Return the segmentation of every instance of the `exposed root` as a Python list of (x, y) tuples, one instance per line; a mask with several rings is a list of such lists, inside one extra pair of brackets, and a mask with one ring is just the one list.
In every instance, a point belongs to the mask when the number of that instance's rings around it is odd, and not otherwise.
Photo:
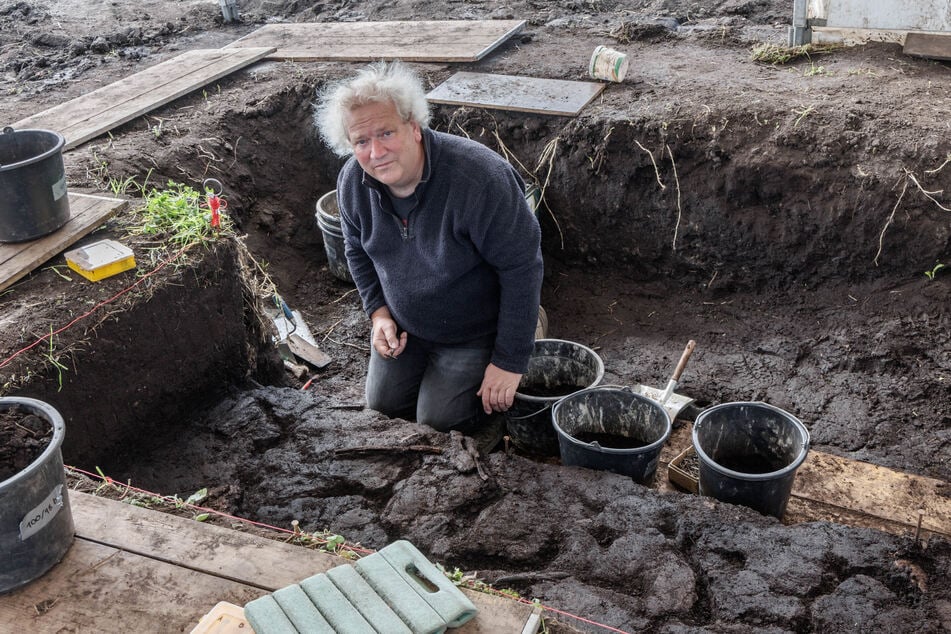
[(893, 220), (899, 206), (906, 192), (908, 184), (908, 179), (905, 178), (901, 192), (887, 220), (880, 233), (878, 247), (875, 257), (873, 259), (873, 263), (878, 267), (878, 260), (883, 248), (883, 242), (885, 233)]
[(914, 174), (905, 169), (906, 177), (912, 181), (926, 197), (942, 210), (951, 212), (951, 208), (945, 207), (934, 198), (933, 195), (943, 193), (943, 190), (928, 191), (924, 189)]
[(380, 453), (390, 454), (399, 453), (429, 453), (440, 454), (443, 452), (442, 448), (434, 446), (424, 445), (394, 446), (368, 445), (366, 446), (360, 446), (334, 449), (335, 455), (362, 455)]
[[(927, 191), (921, 184), (916, 176), (907, 168), (903, 168), (902, 189), (896, 202), (888, 218), (879, 235), (878, 249), (873, 259), (873, 263), (878, 266), (878, 261), (883, 249), (884, 236), (888, 228), (892, 222), (908, 188), (909, 181), (914, 184), (923, 195), (937, 206), (940, 210), (951, 212), (951, 208), (945, 206), (934, 197), (935, 195), (942, 194), (944, 190)], [(925, 174), (932, 174), (940, 172), (943, 168), (951, 162), (951, 154), (942, 165), (933, 170), (926, 170)]]
[(537, 178), (537, 174), (542, 167), (547, 164), (547, 169), (544, 181), (540, 186), (540, 199), (545, 205), (559, 233), (561, 247), (564, 248), (564, 235), (558, 221), (546, 200), (545, 193), (550, 180), (555, 156), (557, 152), (557, 148), (560, 137), (557, 136), (547, 143), (539, 157), (538, 163), (533, 173)]
[(677, 207), (678, 211), (674, 231), (672, 242), (672, 250), (677, 251), (677, 238), (682, 215), (682, 210), (681, 191), (676, 166), (672, 152), (668, 144), (664, 144), (669, 155), (672, 165), (676, 188), (677, 196)]
[(651, 161), (655, 171), (655, 176), (658, 183), (662, 190), (666, 190), (666, 187), (662, 181), (657, 164), (651, 151), (644, 147), (640, 142), (636, 140), (636, 143), (640, 149), (647, 153)]
[(951, 163), (951, 154), (949, 154), (943, 163), (938, 167), (934, 169), (930, 170), (925, 170), (925, 174), (934, 174), (938, 173), (944, 169), (944, 167)]

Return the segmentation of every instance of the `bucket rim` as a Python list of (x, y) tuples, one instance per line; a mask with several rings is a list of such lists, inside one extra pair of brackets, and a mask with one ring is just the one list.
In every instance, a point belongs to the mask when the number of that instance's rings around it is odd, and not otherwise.
[(334, 222), (339, 222), (340, 218), (339, 214), (336, 216), (324, 210), (324, 201), (332, 197), (336, 197), (337, 189), (333, 189), (320, 196), (315, 204), (315, 209), (317, 216), (329, 219)]
[(48, 462), (50, 458), (55, 452), (60, 451), (65, 435), (65, 423), (61, 414), (47, 402), (36, 399), (25, 397), (7, 396), (9, 397), (0, 397), (0, 411), (20, 406), (45, 419), (53, 428), (53, 436), (46, 448), (37, 458), (26, 467), (14, 475), (0, 482), (0, 493), (7, 489), (11, 489), (17, 483), (30, 478)]
[(51, 130), (35, 128), (21, 129), (16, 129), (9, 126), (2, 129), (1, 137), (9, 134), (13, 136), (28, 133), (39, 133), (51, 135), (55, 138), (54, 146), (40, 154), (14, 163), (4, 164), (0, 165), (0, 172), (10, 171), (43, 161), (61, 152), (65, 144), (65, 138), (61, 133)]
[(336, 237), (340, 238), (344, 237), (342, 230), (339, 225), (336, 226), (328, 224), (319, 217), (318, 216), (317, 223), (318, 227), (324, 232), (328, 233)]
[[(555, 338), (535, 339), (535, 344), (544, 343), (566, 343), (580, 348), (596, 360), (596, 378), (591, 384), (581, 389), (589, 389), (597, 386), (603, 378), (605, 370), (603, 359), (591, 348), (580, 343), (573, 341)], [(515, 398), (529, 403), (538, 404), (553, 404), (561, 399), (576, 393), (566, 394), (555, 396), (537, 396), (524, 394), (516, 390), (515, 394)]]
[[(750, 481), (763, 481), (779, 479), (796, 471), (806, 459), (810, 443), (810, 435), (808, 430), (799, 418), (780, 408), (764, 402), (756, 401), (738, 401), (718, 404), (705, 409), (700, 413), (694, 423), (691, 435), (693, 446), (700, 460), (701, 465), (709, 467), (723, 475), (739, 480)], [(700, 446), (698, 435), (708, 417), (718, 410), (739, 406), (754, 407), (771, 410), (782, 415), (790, 420), (799, 433), (803, 441), (802, 446), (795, 459), (781, 469), (765, 473), (747, 473), (735, 471), (721, 465), (711, 458)]]
[[(628, 386), (592, 386), (565, 396), (558, 400), (552, 407), (551, 418), (553, 426), (559, 438), (563, 438), (571, 444), (577, 446), (607, 454), (620, 455), (626, 455), (646, 453), (656, 450), (665, 444), (672, 432), (672, 422), (665, 408), (652, 399), (636, 393)], [(557, 409), (567, 400), (590, 392), (603, 391), (624, 392), (631, 395), (637, 400), (645, 402), (663, 414), (665, 424), (665, 431), (659, 439), (647, 445), (635, 448), (616, 448), (596, 446), (591, 443), (581, 441), (564, 431), (557, 423)]]

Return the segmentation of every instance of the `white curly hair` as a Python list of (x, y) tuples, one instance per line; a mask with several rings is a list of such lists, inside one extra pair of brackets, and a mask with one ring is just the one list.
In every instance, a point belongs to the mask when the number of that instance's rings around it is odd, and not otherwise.
[(356, 76), (330, 85), (318, 94), (319, 102), (314, 115), (314, 121), (323, 139), (338, 156), (346, 156), (353, 152), (349, 139), (345, 116), (354, 108), (372, 103), (389, 102), (394, 104), (398, 114), (403, 121), (414, 121), (422, 127), (427, 127), (430, 120), (429, 106), (422, 81), (414, 71), (399, 61), (389, 62), (376, 62), (359, 71)]

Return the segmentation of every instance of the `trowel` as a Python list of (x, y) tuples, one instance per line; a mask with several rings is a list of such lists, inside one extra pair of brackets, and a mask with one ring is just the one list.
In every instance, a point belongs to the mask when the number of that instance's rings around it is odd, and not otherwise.
[(275, 340), (280, 356), (286, 361), (293, 363), (300, 359), (320, 369), (326, 366), (331, 362), (331, 358), (319, 348), (304, 320), (299, 312), (291, 310), (281, 297), (275, 294), (275, 304), (281, 309), (276, 316), (272, 317), (277, 333)]
[(674, 392), (684, 369), (696, 345), (695, 340), (689, 340), (674, 371), (671, 376), (665, 388), (661, 389), (645, 385), (635, 385), (631, 387), (633, 392), (639, 394), (656, 401), (664, 407), (673, 422), (685, 407), (692, 406), (694, 399)]

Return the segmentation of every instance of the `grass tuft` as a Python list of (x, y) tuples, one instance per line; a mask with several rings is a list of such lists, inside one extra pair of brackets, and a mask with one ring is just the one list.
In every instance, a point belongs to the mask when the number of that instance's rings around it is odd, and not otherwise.
[(809, 44), (791, 47), (767, 43), (753, 46), (751, 56), (752, 60), (759, 63), (774, 65), (782, 65), (803, 57), (809, 58), (813, 55), (833, 52), (842, 48), (842, 45), (836, 44), (817, 45)]
[(211, 212), (203, 206), (204, 196), (192, 187), (169, 180), (166, 189), (153, 189), (144, 193), (144, 204), (137, 212), (137, 225), (129, 231), (134, 235), (145, 235), (170, 244), (183, 249), (190, 246), (215, 241), (221, 233), (233, 234), (233, 226), (229, 217), (221, 212), (219, 228), (211, 227)]

